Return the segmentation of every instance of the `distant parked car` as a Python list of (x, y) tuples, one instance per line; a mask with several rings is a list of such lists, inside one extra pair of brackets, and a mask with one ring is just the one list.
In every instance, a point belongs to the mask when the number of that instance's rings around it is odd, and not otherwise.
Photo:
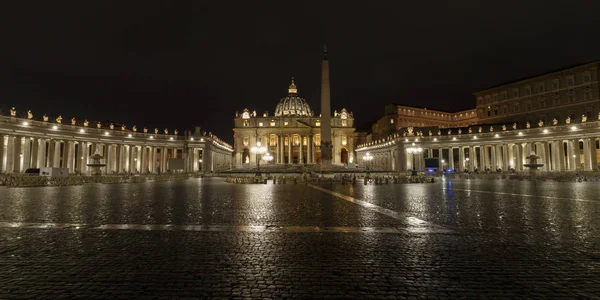
[(34, 176), (39, 176), (40, 174), (40, 169), (38, 168), (29, 168), (25, 170), (25, 175)]

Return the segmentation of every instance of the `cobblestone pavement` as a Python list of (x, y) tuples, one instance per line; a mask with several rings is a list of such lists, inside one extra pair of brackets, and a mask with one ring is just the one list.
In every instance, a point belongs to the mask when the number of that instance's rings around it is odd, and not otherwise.
[(593, 183), (555, 183), (551, 182), (455, 180), (429, 184), (401, 185), (339, 185), (316, 187), (305, 185), (233, 185), (216, 178), (183, 181), (135, 184), (93, 185), (69, 187), (0, 189), (0, 299), (46, 298), (50, 299), (217, 298), (358, 298), (362, 299), (447, 298), (600, 298), (600, 185)]

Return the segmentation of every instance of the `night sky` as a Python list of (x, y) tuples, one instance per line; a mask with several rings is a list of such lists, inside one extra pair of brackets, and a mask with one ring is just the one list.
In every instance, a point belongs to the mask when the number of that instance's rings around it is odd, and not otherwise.
[(566, 66), (600, 59), (599, 22), (600, 1), (477, 1), (458, 1), (384, 1), (359, 2), (317, 1), (308, 4), (303, 1), (216, 1), (218, 6), (207, 5), (204, 1), (37, 1), (4, 1), (0, 6), (0, 23), (2, 30), (0, 49), (0, 113), (7, 116), (10, 106), (16, 106), (20, 116), (30, 108), (38, 119), (44, 112), (53, 118), (60, 114), (67, 120), (71, 118), (122, 122), (129, 126), (183, 130), (197, 125), (231, 142), (234, 113), (245, 108), (272, 113), (280, 98), (286, 96), (290, 78), (295, 77), (299, 92), (318, 114), (319, 110), (320, 66), (324, 42), (328, 48), (331, 70), (332, 110), (344, 107), (353, 112), (359, 126), (365, 126), (382, 116), (385, 103), (397, 103), (450, 111), (474, 108), (473, 92), (507, 81)]

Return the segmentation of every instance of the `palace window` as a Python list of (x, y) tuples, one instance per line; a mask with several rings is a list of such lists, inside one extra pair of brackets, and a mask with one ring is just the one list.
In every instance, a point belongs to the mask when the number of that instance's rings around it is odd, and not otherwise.
[(552, 87), (554, 91), (555, 90), (559, 89), (560, 85), (559, 83), (559, 79), (554, 79), (552, 83)]
[(538, 93), (544, 93), (545, 91), (545, 87), (544, 83), (540, 83), (538, 86)]
[(525, 110), (531, 110), (532, 108), (532, 104), (530, 100), (529, 100), (525, 102)]
[(508, 113), (508, 105), (504, 105), (502, 110), (502, 114), (507, 115)]
[(553, 96), (552, 101), (553, 105), (560, 105), (560, 95), (557, 93), (556, 92)]
[(527, 96), (531, 94), (531, 88), (530, 86), (526, 86), (525, 89), (525, 95)]
[(575, 82), (574, 76), (570, 75), (572, 76), (567, 76), (567, 86), (572, 86), (576, 83)]
[(519, 89), (517, 88), (515, 89), (513, 89), (512, 94), (514, 98), (519, 97)]
[(591, 100), (592, 98), (592, 92), (591, 87), (590, 89), (589, 87), (584, 90), (584, 100)]
[(513, 109), (514, 112), (517, 113), (520, 111), (520, 105), (518, 102), (514, 104)]
[(575, 91), (571, 90), (570, 90), (567, 95), (569, 103), (572, 103), (576, 101), (576, 95)]
[(497, 102), (498, 98), (498, 93), (497, 95), (496, 93), (492, 95), (492, 100), (493, 102)]
[(506, 100), (508, 96), (506, 95), (508, 95), (507, 91), (503, 91), (501, 94), (500, 99), (502, 100)]
[(483, 99), (480, 95), (477, 99), (477, 104), (480, 105), (484, 104), (483, 101)]
[(497, 116), (498, 114), (498, 106), (495, 106), (494, 109), (494, 115)]
[(583, 81), (586, 83), (591, 81), (591, 76), (590, 72), (587, 72), (583, 74)]
[(546, 102), (545, 97), (542, 96), (540, 99), (540, 108), (545, 108), (546, 106)]

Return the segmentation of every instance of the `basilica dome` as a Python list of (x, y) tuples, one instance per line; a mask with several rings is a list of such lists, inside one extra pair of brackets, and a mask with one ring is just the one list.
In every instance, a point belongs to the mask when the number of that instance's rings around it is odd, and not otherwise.
[(275, 110), (275, 116), (312, 116), (313, 113), (305, 99), (298, 96), (297, 88), (292, 77), (292, 82), (288, 89), (288, 96), (280, 100)]

